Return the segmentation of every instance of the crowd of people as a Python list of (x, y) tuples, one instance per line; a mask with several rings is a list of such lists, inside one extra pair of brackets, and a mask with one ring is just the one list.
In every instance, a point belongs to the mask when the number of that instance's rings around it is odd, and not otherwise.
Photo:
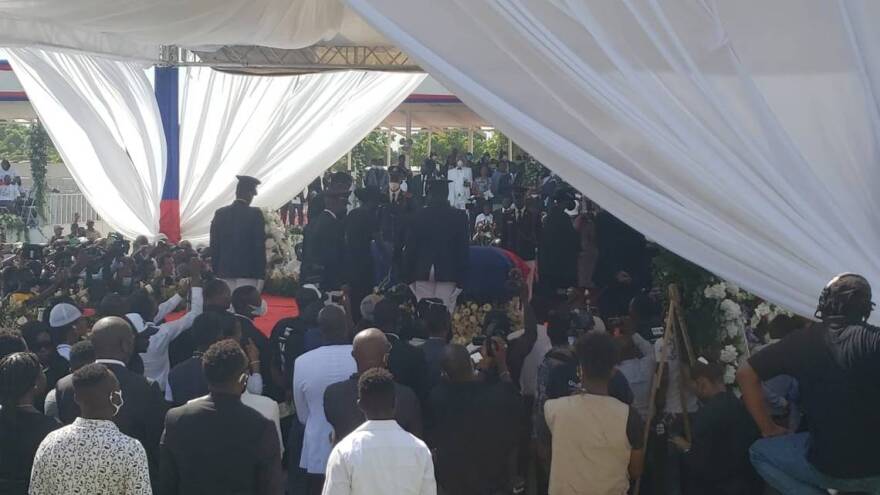
[[(450, 169), (412, 174), (400, 166), (388, 170), (388, 188), (338, 173), (309, 194), (297, 309), (264, 334), (254, 322), (268, 311), (256, 277), (266, 265), (256, 217), (251, 206), (259, 181), (240, 176), (236, 202), (215, 215), (210, 248), (139, 238), (130, 243), (114, 235), (88, 240), (54, 239), (50, 246), (24, 246), (2, 268), (3, 294), (23, 315), (0, 332), (0, 493), (41, 495), (249, 493), (273, 495), (424, 494), (470, 495), (528, 494), (761, 494), (767, 484), (783, 494), (880, 491), (880, 468), (872, 449), (880, 440), (874, 414), (878, 409), (880, 330), (868, 324), (872, 294), (866, 279), (848, 273), (832, 280), (821, 295), (815, 322), (779, 315), (770, 325), (770, 344), (754, 351), (737, 376), (742, 399), (726, 384), (719, 356), (702, 356), (691, 365), (679, 340), (663, 338), (664, 303), (639, 258), (646, 249), (615, 223), (586, 232), (619, 251), (599, 254), (589, 285), (578, 275), (584, 237), (575, 226), (585, 212), (576, 209), (574, 192), (560, 184), (554, 192), (510, 178), (510, 207), (499, 201), (501, 246), (522, 260), (496, 296), (521, 306), (521, 326), (502, 313), (490, 313), (471, 342), (453, 343), (454, 311), (468, 272), (482, 269), (471, 261), (471, 216), (455, 205), (459, 160)], [(478, 174), (492, 195), (495, 172)], [(626, 235), (600, 240), (615, 228)], [(361, 205), (348, 211), (352, 192)], [(593, 228), (604, 220), (590, 211)]]

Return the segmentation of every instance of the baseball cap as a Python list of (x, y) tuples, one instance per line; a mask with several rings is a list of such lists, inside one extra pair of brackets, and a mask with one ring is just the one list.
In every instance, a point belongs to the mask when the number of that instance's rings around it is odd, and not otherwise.
[(70, 324), (83, 317), (83, 313), (74, 305), (67, 303), (60, 303), (53, 307), (50, 313), (49, 322), (51, 328), (59, 328)]

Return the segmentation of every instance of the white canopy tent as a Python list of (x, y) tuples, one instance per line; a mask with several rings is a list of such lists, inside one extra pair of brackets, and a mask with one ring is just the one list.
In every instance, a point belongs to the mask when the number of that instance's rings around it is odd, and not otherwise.
[(880, 3), (869, 0), (830, 2), (826, 0), (615, 2), (596, 0), (525, 0), (478, 2), (466, 0), (305, 0), (161, 0), (144, 4), (135, 0), (69, 0), (65, 2), (0, 0), (0, 43), (61, 47), (144, 61), (167, 60), (167, 45), (206, 51), (218, 45), (248, 45), (301, 50), (316, 46), (360, 42), (346, 33), (346, 26), (367, 24), (375, 46), (395, 46), (432, 75), (470, 107), (612, 213), (674, 251), (765, 298), (803, 314), (810, 314), (823, 283), (838, 271), (855, 271), (880, 282), (880, 234), (876, 225), (880, 115), (876, 99), (880, 37), (872, 22), (880, 13)]

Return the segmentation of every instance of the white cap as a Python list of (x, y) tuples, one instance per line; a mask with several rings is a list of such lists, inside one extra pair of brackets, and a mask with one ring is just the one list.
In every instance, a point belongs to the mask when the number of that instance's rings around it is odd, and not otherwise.
[(49, 322), (50, 327), (57, 328), (68, 325), (83, 317), (83, 313), (75, 306), (68, 303), (60, 303), (53, 307), (50, 313)]

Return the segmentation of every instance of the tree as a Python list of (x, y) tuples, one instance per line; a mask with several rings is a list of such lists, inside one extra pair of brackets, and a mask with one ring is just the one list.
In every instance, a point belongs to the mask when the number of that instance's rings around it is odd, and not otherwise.
[[(388, 141), (388, 133), (384, 130), (376, 129), (369, 134), (351, 150), (352, 158), (352, 168), (356, 176), (361, 177), (374, 160), (380, 160), (384, 165), (386, 158), (386, 149)], [(344, 155), (330, 168), (335, 171), (348, 171), (347, 160), (347, 155)], [(396, 162), (398, 153), (392, 150), (392, 163)]]

